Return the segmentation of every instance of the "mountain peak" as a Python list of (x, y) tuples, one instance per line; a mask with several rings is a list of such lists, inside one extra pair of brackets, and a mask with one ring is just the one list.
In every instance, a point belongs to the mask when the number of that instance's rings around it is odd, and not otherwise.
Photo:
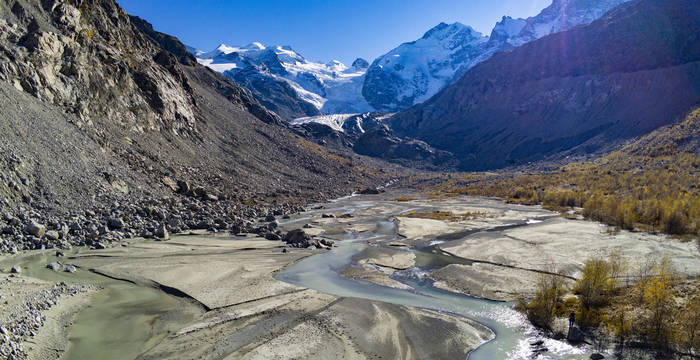
[(368, 61), (362, 58), (358, 58), (354, 60), (351, 66), (354, 68), (359, 69), (367, 69), (369, 66), (370, 65)]
[(262, 44), (263, 43), (258, 42), (252, 42), (244, 47), (244, 49), (253, 50), (263, 50), (267, 48)]
[(463, 32), (467, 32), (476, 34), (481, 35), (481, 34), (477, 32), (471, 27), (458, 22), (450, 24), (444, 23), (446, 22), (442, 22), (426, 32), (422, 38), (424, 39), (435, 38), (444, 38), (452, 34)]

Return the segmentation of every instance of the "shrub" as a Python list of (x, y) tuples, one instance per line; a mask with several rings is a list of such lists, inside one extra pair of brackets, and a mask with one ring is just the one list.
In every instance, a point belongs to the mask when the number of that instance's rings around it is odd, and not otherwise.
[(619, 285), (619, 278), (626, 267), (619, 253), (611, 252), (607, 259), (600, 257), (595, 257), (590, 259), (585, 262), (581, 278), (576, 281), (575, 288), (575, 292), (579, 294), (579, 302), (580, 306), (577, 316), (578, 323), (585, 327), (596, 326), (602, 321), (602, 317), (598, 309), (609, 304), (615, 291), (616, 291)]
[(551, 330), (554, 319), (558, 312), (563, 306), (562, 297), (565, 292), (564, 279), (561, 275), (555, 275), (555, 272), (539, 273), (537, 281), (537, 288), (534, 299), (530, 302), (526, 304), (521, 303), (520, 307), (524, 309), (529, 320), (533, 324), (544, 329)]

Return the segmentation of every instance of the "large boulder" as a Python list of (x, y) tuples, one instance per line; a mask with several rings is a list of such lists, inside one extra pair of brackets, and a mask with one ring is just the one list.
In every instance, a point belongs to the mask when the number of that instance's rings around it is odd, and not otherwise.
[(300, 248), (307, 248), (311, 246), (317, 246), (318, 242), (312, 239), (312, 237), (301, 229), (297, 229), (290, 231), (284, 236), (283, 241), (289, 245), (293, 247)]
[(46, 230), (45, 226), (34, 221), (31, 221), (25, 228), (25, 232), (39, 238), (42, 238), (45, 234)]
[(107, 224), (111, 230), (119, 230), (124, 229), (125, 225), (124, 221), (120, 218), (116, 217), (113, 217), (108, 219)]

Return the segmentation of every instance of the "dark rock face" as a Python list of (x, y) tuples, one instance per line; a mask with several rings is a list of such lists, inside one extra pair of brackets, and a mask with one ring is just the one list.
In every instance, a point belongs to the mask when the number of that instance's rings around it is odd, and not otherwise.
[[(4, 34), (0, 40), (1, 65), (0, 80), (7, 81), (44, 102), (54, 104), (77, 116), (76, 126), (88, 128), (98, 133), (106, 127), (117, 124), (150, 130), (164, 130), (187, 134), (196, 133), (193, 96), (184, 77), (171, 74), (170, 70), (156, 63), (153, 58), (161, 50), (160, 44), (139, 30), (131, 21), (130, 17), (112, 0), (96, 3), (81, 2), (79, 6), (71, 2), (18, 0), (13, 2), (12, 9), (7, 9), (7, 2), (0, 6), (0, 33)], [(177, 52), (176, 39), (171, 38), (167, 42), (163, 37), (162, 42), (170, 44), (170, 49)], [(157, 37), (153, 30), (139, 20), (140, 27)], [(181, 61), (192, 63), (185, 55)]]
[(257, 69), (251, 68), (250, 69), (235, 71), (228, 71), (223, 74), (234, 81), (239, 85), (249, 90), (256, 99), (269, 110), (274, 112), (284, 119), (289, 120), (301, 117), (321, 115), (320, 111), (310, 103), (300, 98), (297, 92), (286, 82), (281, 80), (277, 80), (271, 77), (261, 73), (259, 73)]
[(365, 133), (356, 140), (353, 150), (359, 154), (390, 160), (405, 160), (431, 163), (434, 165), (447, 165), (453, 158), (452, 154), (445, 151), (436, 150), (423, 141), (412, 139), (400, 138), (395, 135), (388, 126), (383, 125), (370, 130)]
[(356, 58), (358, 59), (354, 60), (351, 66), (357, 69), (367, 69), (370, 65), (368, 61), (362, 58)]
[(456, 83), (448, 87), (426, 102), (396, 115), (390, 120), (392, 127), (399, 135), (416, 137), (440, 149), (451, 151), (459, 157), (462, 169), (486, 169), (524, 163), (572, 149), (582, 152), (594, 152), (603, 145), (642, 135), (673, 121), (700, 100), (700, 2), (689, 0), (652, 1), (642, 0), (623, 4), (592, 24), (549, 36), (522, 46), (510, 52), (498, 54), (473, 68)]
[(146, 21), (136, 16), (130, 16), (131, 23), (135, 25), (140, 30), (147, 35), (160, 46), (167, 51), (173, 54), (182, 65), (193, 66), (197, 65), (196, 59), (178, 39), (172, 36), (154, 30), (152, 25)]

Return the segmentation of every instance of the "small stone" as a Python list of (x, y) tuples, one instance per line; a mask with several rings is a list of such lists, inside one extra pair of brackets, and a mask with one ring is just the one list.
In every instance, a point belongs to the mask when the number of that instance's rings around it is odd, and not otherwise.
[(11, 273), (14, 274), (20, 274), (21, 272), (21, 268), (18, 266), (13, 266), (11, 269)]
[(59, 235), (58, 231), (54, 230), (48, 230), (45, 235), (47, 239), (54, 241), (59, 239)]
[(46, 267), (51, 270), (54, 271), (59, 271), (62, 269), (62, 265), (60, 263), (56, 262), (51, 262), (53, 263), (49, 263)]
[(276, 220), (276, 217), (273, 215), (269, 215), (265, 217), (265, 221), (268, 222), (272, 222)]
[(270, 232), (265, 235), (265, 239), (272, 241), (278, 241), (282, 239), (280, 235)]
[(180, 180), (177, 181), (178, 192), (182, 194), (188, 194), (192, 190), (191, 186), (188, 182)]
[(77, 269), (74, 265), (67, 265), (64, 270), (66, 272), (70, 273), (74, 273), (78, 270)]

